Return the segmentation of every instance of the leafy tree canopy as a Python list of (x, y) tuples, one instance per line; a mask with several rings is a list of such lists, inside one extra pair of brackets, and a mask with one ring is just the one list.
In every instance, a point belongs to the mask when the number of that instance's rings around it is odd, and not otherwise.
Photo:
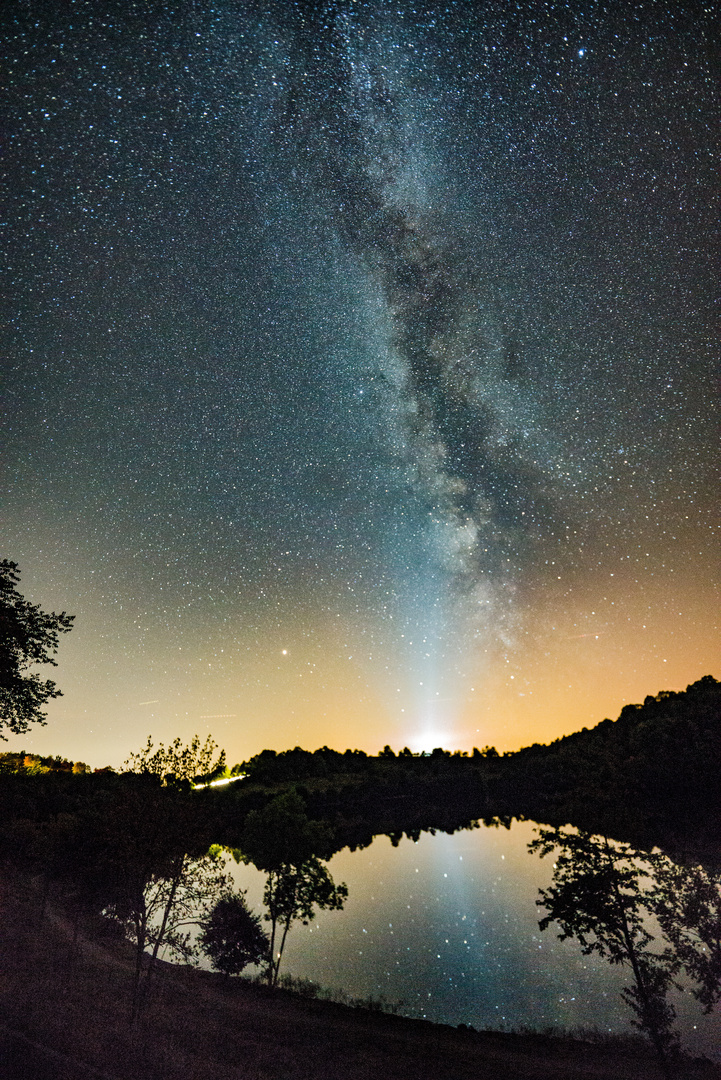
[(341, 910), (347, 895), (347, 887), (343, 884), (336, 885), (327, 869), (317, 856), (329, 857), (333, 849), (331, 829), (324, 823), (308, 818), (304, 799), (296, 791), (289, 791), (276, 797), (260, 810), (248, 812), (241, 836), (241, 858), (266, 873), (264, 899), (271, 928), (269, 958), (267, 973), (269, 984), (275, 986), (286, 940), (292, 923), (299, 918), (305, 925), (314, 918), (314, 907), (329, 910)]
[(166, 748), (161, 742), (156, 749), (150, 736), (143, 750), (131, 754), (124, 764), (127, 771), (158, 776), (164, 784), (184, 784), (210, 780), (225, 771), (225, 751), (221, 750), (214, 764), (213, 758), (218, 746), (211, 737), (207, 737), (203, 745), (196, 734), (189, 745), (184, 746), (178, 737)]
[(270, 942), (262, 928), (260, 919), (248, 907), (243, 891), (227, 893), (219, 899), (203, 924), (199, 938), (200, 947), (210, 959), (216, 969), (228, 975), (240, 974), (246, 966), (268, 961)]
[(299, 866), (315, 856), (329, 856), (332, 851), (332, 833), (326, 825), (308, 818), (305, 801), (294, 790), (279, 795), (260, 810), (248, 812), (241, 838), (241, 847), (244, 860), (252, 862), (257, 868), (265, 872), (274, 872), (287, 865)]
[(62, 695), (54, 681), (42, 679), (37, 673), (29, 670), (36, 664), (57, 664), (52, 655), (57, 651), (60, 633), (66, 633), (71, 629), (74, 617), (64, 613), (47, 612), (25, 600), (16, 588), (19, 578), (18, 565), (4, 558), (0, 563), (0, 739), (4, 740), (3, 727), (15, 734), (24, 734), (34, 722), (43, 726), (46, 722), (43, 707), (48, 700)]
[(530, 851), (538, 851), (541, 856), (555, 852), (553, 883), (547, 890), (540, 890), (539, 904), (548, 912), (538, 924), (543, 931), (554, 921), (560, 928), (559, 939), (577, 938), (585, 955), (596, 953), (613, 964), (631, 967), (634, 982), (623, 989), (622, 997), (635, 1013), (634, 1024), (648, 1035), (658, 1054), (664, 1076), (671, 1077), (667, 1056), (677, 1048), (678, 1038), (673, 1028), (675, 1009), (667, 999), (669, 989), (676, 985), (677, 959), (670, 950), (656, 951), (651, 947), (655, 939), (647, 924), (647, 914), (653, 910), (656, 897), (646, 879), (648, 869), (637, 851), (629, 845), (571, 829), (540, 827), (538, 836), (529, 846)]

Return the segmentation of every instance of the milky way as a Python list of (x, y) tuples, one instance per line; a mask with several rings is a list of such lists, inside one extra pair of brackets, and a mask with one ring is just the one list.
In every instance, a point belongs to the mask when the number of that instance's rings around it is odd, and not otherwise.
[(32, 597), (79, 614), (57, 675), (65, 692), (40, 740), (77, 742), (79, 757), (121, 756), (152, 731), (167, 736), (209, 728), (239, 756), (262, 746), (496, 741), (506, 745), (559, 734), (664, 686), (681, 686), (712, 670), (718, 647), (713, 311), (718, 188), (714, 172), (718, 11), (698, 5), (317, 3), (142, 5), (84, 2), (17, 10), (4, 18), (13, 111), (5, 184), (11, 297), (8, 487), (3, 532)]
[[(400, 361), (402, 396), (405, 402), (403, 422), (418, 483), (433, 511), (467, 533), (468, 563), (492, 563), (477, 558), (478, 529), (487, 543), (493, 543), (494, 525), (501, 533), (531, 524), (539, 486), (525, 466), (523, 448), (516, 445), (506, 455), (498, 450), (519, 437), (498, 414), (499, 381), (514, 382), (513, 359), (504, 357), (504, 342), (484, 340), (482, 323), (478, 326), (477, 297), (483, 294), (482, 256), (452, 245), (460, 239), (433, 228), (433, 210), (402, 176), (414, 133), (411, 121), (404, 124), (390, 78), (400, 83), (399, 97), (405, 93), (404, 72), (396, 73), (388, 63), (400, 33), (371, 61), (362, 46), (371, 34), (345, 17), (329, 27), (328, 39), (292, 70), (289, 97), (294, 103), (289, 126), (297, 129), (294, 152), (308, 155), (307, 174), (327, 199), (334, 224), (368, 271), (378, 281), (389, 312), (390, 342)], [(469, 304), (476, 321), (468, 324)], [(298, 104), (304, 90), (309, 101)]]

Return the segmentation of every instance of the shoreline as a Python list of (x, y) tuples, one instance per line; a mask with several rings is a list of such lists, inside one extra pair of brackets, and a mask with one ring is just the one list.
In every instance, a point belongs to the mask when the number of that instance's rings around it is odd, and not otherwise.
[[(472, 1030), (309, 997), (194, 968), (160, 963), (147, 1004), (133, 1029), (128, 1022), (134, 957), (131, 943), (108, 934), (103, 920), (80, 920), (77, 936), (69, 917), (51, 902), (40, 922), (41, 896), (26, 881), (4, 879), (0, 904), (0, 945), (3, 977), (0, 992), (4, 1021), (0, 1027), (2, 1074), (6, 1080), (76, 1080), (216, 1080), (220, 1076), (245, 1080), (465, 1080), (656, 1080), (661, 1074), (654, 1055), (646, 1045), (620, 1047), (617, 1040), (591, 1042), (557, 1035)], [(674, 1074), (683, 1080), (721, 1080), (721, 1065), (682, 1056)]]

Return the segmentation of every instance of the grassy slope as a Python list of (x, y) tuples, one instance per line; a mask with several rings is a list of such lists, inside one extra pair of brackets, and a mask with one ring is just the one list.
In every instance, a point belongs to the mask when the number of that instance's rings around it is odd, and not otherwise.
[[(39, 897), (26, 885), (4, 882), (0, 896), (0, 1010), (0, 1074), (4, 1080), (82, 1080), (86, 1077), (124, 1080), (215, 1080), (219, 1077), (258, 1080), (368, 1080), (379, 1077), (388, 1080), (559, 1080), (656, 1078), (659, 1074), (650, 1054), (544, 1037), (471, 1032), (309, 1000), (191, 969), (163, 965), (146, 1012), (133, 1033), (127, 1025), (132, 957), (128, 943), (82, 933), (73, 953), (70, 924), (51, 908), (39, 925)], [(678, 1076), (700, 1080), (720, 1080), (721, 1068), (705, 1063), (684, 1062)]]

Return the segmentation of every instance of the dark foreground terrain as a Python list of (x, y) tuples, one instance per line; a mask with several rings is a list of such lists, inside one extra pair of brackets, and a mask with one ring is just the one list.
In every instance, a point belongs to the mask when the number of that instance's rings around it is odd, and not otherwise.
[[(39, 892), (17, 879), (3, 882), (0, 897), (0, 1076), (5, 1080), (216, 1080), (220, 1077), (253, 1080), (460, 1080), (557, 1080), (658, 1078), (660, 1074), (653, 1056), (643, 1048), (612, 1046), (542, 1036), (474, 1032), (308, 999), (189, 968), (162, 965), (141, 1018), (132, 1031), (128, 1023), (133, 962), (131, 946), (101, 931), (101, 924), (83, 926), (74, 944), (71, 922), (50, 905), (42, 918)], [(695, 1080), (720, 1080), (720, 1066), (682, 1059), (674, 1075)]]

